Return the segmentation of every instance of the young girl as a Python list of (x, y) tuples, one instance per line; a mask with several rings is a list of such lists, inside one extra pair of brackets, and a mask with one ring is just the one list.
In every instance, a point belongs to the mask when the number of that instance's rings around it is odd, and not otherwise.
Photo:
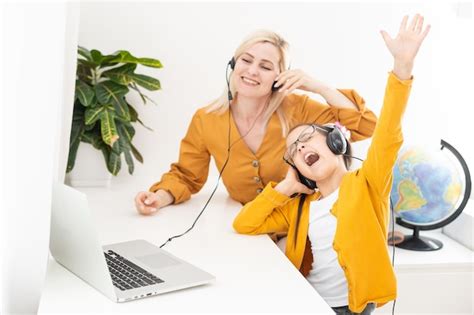
[[(344, 128), (337, 124), (332, 126), (311, 124), (300, 125), (290, 131), (287, 138), (287, 151), (284, 158), (291, 166), (285, 179), (279, 183), (269, 183), (257, 198), (244, 206), (233, 223), (236, 232), (248, 234), (260, 234), (278, 232), (288, 232), (286, 255), (301, 272), (337, 314), (351, 314), (355, 313), (370, 314), (374, 309), (396, 298), (396, 280), (386, 246), (389, 214), (389, 197), (392, 181), (392, 169), (403, 141), (401, 122), (411, 88), (412, 78), (411, 73), (415, 57), (422, 42), (430, 29), (429, 25), (423, 29), (423, 17), (417, 14), (408, 26), (406, 15), (403, 19), (397, 37), (392, 39), (385, 31), (381, 32), (387, 47), (394, 58), (394, 69), (389, 75), (382, 109), (366, 159), (359, 170), (348, 171), (350, 146), (344, 134)], [(311, 189), (304, 185), (297, 171), (303, 176), (317, 183), (317, 190)]]

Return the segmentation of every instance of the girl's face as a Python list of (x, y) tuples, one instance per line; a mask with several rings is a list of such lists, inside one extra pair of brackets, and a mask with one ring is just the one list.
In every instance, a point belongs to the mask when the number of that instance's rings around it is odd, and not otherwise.
[(335, 155), (329, 148), (326, 143), (326, 135), (325, 131), (315, 128), (310, 125), (302, 125), (291, 131), (287, 137), (287, 154), (302, 175), (317, 182), (328, 178), (334, 174), (334, 172), (342, 166), (345, 170), (344, 162), (342, 156)]
[(248, 97), (260, 97), (268, 95), (271, 93), (271, 88), (277, 75), (280, 73), (279, 68), (279, 63), (280, 57), (278, 49), (272, 43), (256, 43), (239, 56), (236, 63), (233, 75), (234, 75), (234, 82), (236, 89), (240, 95)]

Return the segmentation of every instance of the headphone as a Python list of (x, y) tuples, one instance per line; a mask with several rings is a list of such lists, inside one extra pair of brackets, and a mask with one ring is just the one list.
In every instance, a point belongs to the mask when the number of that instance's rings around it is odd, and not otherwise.
[[(230, 90), (230, 86), (229, 77), (226, 71), (226, 76), (228, 91), (228, 98), (230, 102), (233, 98), (232, 94)], [(228, 68), (230, 65), (231, 70), (234, 71), (236, 63), (236, 61), (234, 57), (232, 57), (229, 61), (227, 65)], [(274, 92), (278, 91), (279, 88), (274, 85), (278, 82), (276, 80), (272, 85), (271, 89), (273, 93)]]
[(344, 136), (341, 130), (336, 126), (332, 127), (333, 126), (322, 126), (318, 125), (318, 127), (327, 131), (326, 143), (331, 152), (335, 154), (336, 155), (343, 155), (346, 153), (347, 149), (347, 141)]

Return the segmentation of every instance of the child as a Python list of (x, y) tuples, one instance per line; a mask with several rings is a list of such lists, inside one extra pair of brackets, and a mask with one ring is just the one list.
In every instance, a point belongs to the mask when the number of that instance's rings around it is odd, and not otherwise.
[[(234, 222), (234, 228), (237, 232), (247, 234), (262, 234), (278, 232), (288, 232), (286, 255), (301, 272), (337, 314), (351, 314), (355, 313), (370, 314), (374, 309), (396, 298), (396, 280), (386, 246), (389, 209), (389, 197), (392, 181), (392, 169), (403, 141), (401, 122), (411, 88), (413, 63), (419, 48), (430, 29), (429, 25), (423, 29), (423, 17), (417, 14), (408, 26), (406, 15), (403, 19), (397, 37), (393, 39), (384, 31), (380, 32), (394, 60), (394, 69), (389, 75), (382, 109), (366, 159), (358, 170), (348, 171), (350, 156), (350, 145), (344, 134), (344, 128), (337, 124), (332, 126), (311, 124), (298, 125), (288, 134), (285, 160), (291, 165), (285, 179), (279, 183), (269, 183), (260, 195), (241, 209)], [(309, 188), (308, 179), (317, 182), (317, 190)]]

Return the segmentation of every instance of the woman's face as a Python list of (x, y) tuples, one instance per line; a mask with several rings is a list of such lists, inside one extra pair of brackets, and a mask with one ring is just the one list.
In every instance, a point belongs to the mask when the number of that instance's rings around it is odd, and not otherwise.
[(248, 97), (261, 97), (271, 93), (271, 88), (276, 77), (280, 73), (279, 68), (279, 63), (280, 57), (278, 49), (272, 43), (256, 43), (239, 56), (236, 63), (233, 75), (234, 75), (234, 82), (236, 89), (240, 95)]
[(297, 139), (302, 139), (307, 138), (302, 134), (310, 134), (314, 129), (309, 125), (302, 125), (291, 131), (287, 137), (286, 143), (288, 148), (294, 143), (296, 142), (296, 149), (291, 157), (295, 165), (302, 174), (304, 176), (317, 182), (328, 178), (333, 175), (336, 170), (342, 166), (345, 170), (344, 162), (342, 156), (335, 155), (329, 148), (326, 143), (326, 134), (322, 131), (316, 130), (308, 140), (304, 142), (297, 141)]

